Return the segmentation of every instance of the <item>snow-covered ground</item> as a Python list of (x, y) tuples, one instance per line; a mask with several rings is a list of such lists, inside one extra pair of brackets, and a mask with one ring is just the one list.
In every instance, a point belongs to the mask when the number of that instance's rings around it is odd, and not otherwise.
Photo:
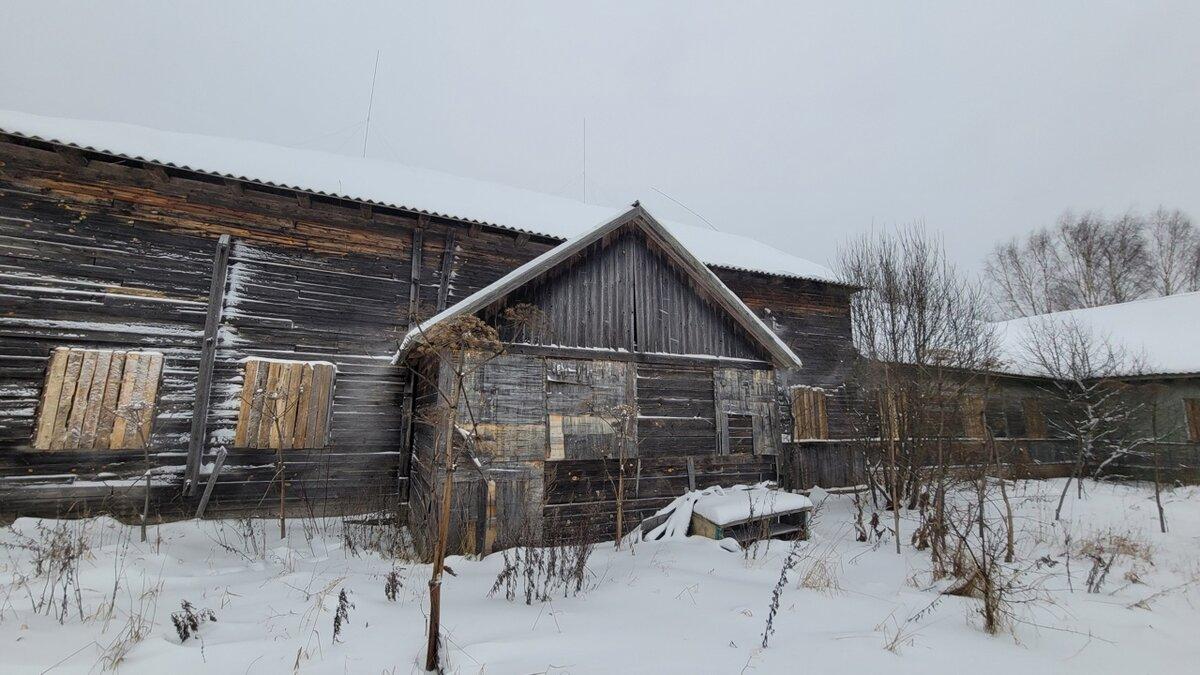
[[(1018, 558), (1042, 600), (1017, 606), (1020, 621), (1007, 632), (992, 637), (981, 630), (976, 600), (940, 595), (929, 577), (929, 554), (910, 548), (897, 556), (888, 534), (881, 543), (855, 541), (850, 497), (829, 495), (785, 589), (769, 648), (760, 648), (771, 596), (790, 543), (777, 541), (746, 553), (725, 551), (714, 541), (692, 538), (638, 544), (631, 550), (598, 545), (590, 559), (584, 592), (531, 605), (488, 594), (505, 562), (500, 553), (481, 560), (450, 558), (443, 613), (452, 671), (476, 673), (695, 672), (796, 672), (1151, 673), (1196, 672), (1200, 658), (1200, 488), (1177, 488), (1165, 494), (1170, 533), (1159, 534), (1152, 490), (1144, 486), (1089, 484), (1082, 502), (1071, 496), (1062, 524), (1052, 520), (1059, 481), (1017, 483), (1011, 489), (1023, 534)], [(19, 520), (0, 537), (0, 672), (98, 672), (124, 650), (120, 671), (138, 673), (418, 672), (424, 645), (427, 566), (393, 561), (377, 553), (347, 550), (340, 521), (291, 522), (289, 542), (282, 543), (273, 521), (254, 521), (253, 544), (243, 521), (182, 522), (151, 529), (148, 544), (138, 543), (136, 530), (105, 519), (72, 522)], [(79, 596), (67, 582), (67, 614), (60, 625), (63, 583), (48, 589), (46, 563), (38, 575), (30, 540), (43, 547), (55, 531), (63, 544), (86, 538), (89, 548), (79, 563)], [(1083, 590), (1092, 561), (1081, 553), (1091, 541), (1116, 536), (1127, 540), (1099, 594)], [(181, 643), (170, 618), (185, 600), (217, 619), (200, 625), (197, 637)], [(341, 590), (353, 605), (336, 641), (332, 629)], [(395, 602), (385, 597), (386, 577), (394, 570), (401, 585)], [(32, 610), (33, 604), (55, 595), (49, 616)], [(132, 629), (142, 640), (126, 640)]]

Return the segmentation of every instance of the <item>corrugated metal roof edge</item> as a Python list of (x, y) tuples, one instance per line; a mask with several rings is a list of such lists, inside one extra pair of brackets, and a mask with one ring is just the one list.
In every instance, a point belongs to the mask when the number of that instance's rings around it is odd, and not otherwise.
[[(0, 128), (0, 133), (18, 138), (124, 159), (210, 176), (242, 181), (273, 188), (297, 191), (319, 196), (350, 201), (356, 203), (389, 208), (485, 226), (507, 231), (528, 234), (547, 238), (562, 243), (569, 238), (520, 227), (425, 209), (419, 207), (395, 204), (347, 194), (335, 193), (282, 183), (276, 183), (266, 179), (194, 168), (185, 164), (178, 164), (166, 160), (129, 154), (90, 145), (83, 145), (70, 141)], [(722, 269), (796, 279), (849, 288), (857, 288), (852, 284), (819, 277), (766, 271), (757, 269), (711, 263), (705, 264)]]

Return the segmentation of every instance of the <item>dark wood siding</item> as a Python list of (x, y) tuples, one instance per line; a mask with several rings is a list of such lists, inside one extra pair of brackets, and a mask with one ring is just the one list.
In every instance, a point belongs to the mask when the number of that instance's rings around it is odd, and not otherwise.
[[(653, 353), (697, 354), (750, 359), (766, 358), (736, 322), (697, 291), (687, 277), (661, 255), (650, 248), (641, 234), (627, 232), (592, 247), (582, 256), (538, 283), (514, 293), (502, 306), (491, 310), (486, 316), (505, 331), (501, 334), (507, 342), (538, 342), (562, 346), (616, 349)], [(504, 307), (525, 303), (532, 304), (544, 311), (547, 327), (533, 336), (520, 328), (507, 325), (502, 315)]]
[[(205, 462), (217, 447), (232, 445), (246, 356), (331, 361), (338, 366), (329, 446), (318, 450), (288, 450), (288, 493), (294, 503), (392, 499), (404, 490), (401, 472), (403, 370), (389, 363), (398, 338), (408, 327), (414, 276), (416, 312), (423, 315), (476, 290), (551, 246), (546, 238), (522, 239), (494, 230), (473, 232), (467, 224), (400, 213), (364, 212), (355, 205), (263, 188), (232, 189), (221, 181), (173, 171), (166, 181), (127, 163), (93, 161), (82, 167), (43, 147), (0, 141), (0, 445), (0, 512), (53, 513), (64, 509), (129, 511), (140, 506), (141, 492), (103, 487), (70, 489), (75, 481), (137, 476), (144, 470), (140, 452), (34, 452), (31, 447), (32, 428), (48, 355), (57, 346), (155, 349), (166, 357), (154, 428), (152, 464), (167, 468), (155, 478), (155, 506), (186, 514), (193, 503), (181, 496), (182, 467), (186, 456), (214, 253), (219, 234), (234, 238), (215, 356)], [(232, 448), (207, 513), (213, 515), (258, 509), (277, 500), (272, 452)], [(18, 493), (20, 484), (42, 483), (38, 491)]]
[[(847, 388), (857, 357), (852, 340), (850, 305), (853, 288), (806, 280), (781, 277), (752, 272), (714, 268), (716, 273), (799, 357), (803, 365), (799, 371), (778, 372), (781, 388), (796, 384), (822, 388), (826, 394), (830, 438), (850, 438), (856, 435), (854, 410), (856, 405), (854, 392)], [(781, 411), (790, 418), (789, 403), (784, 396), (780, 401)], [(792, 428), (791, 419), (784, 419), (783, 428)]]
[[(750, 455), (702, 456), (691, 458), (692, 473), (689, 477), (687, 457), (676, 456), (634, 458), (628, 462), (624, 500), (624, 520), (626, 532), (691, 488), (701, 489), (715, 485), (753, 484), (776, 478), (775, 457)], [(544, 523), (546, 538), (551, 541), (569, 541), (585, 535), (597, 540), (613, 537), (615, 530), (617, 460), (569, 460), (545, 463)]]
[[(409, 326), (410, 310), (423, 317), (474, 292), (556, 244), (555, 240), (393, 209), (364, 209), (351, 202), (213, 178), (175, 169), (148, 171), (137, 162), (88, 154), (89, 161), (63, 157), (47, 144), (0, 136), (0, 450), (0, 512), (51, 513), (64, 508), (104, 508), (120, 512), (141, 507), (138, 491), (100, 486), (70, 490), (70, 482), (141, 475), (141, 452), (34, 453), (29, 445), (47, 356), (57, 346), (154, 349), (166, 356), (150, 463), (164, 469), (155, 478), (155, 502), (175, 513), (188, 513), (193, 503), (180, 494), (217, 237), (227, 233), (233, 240), (213, 371), (212, 400), (206, 420), (206, 463), (217, 447), (231, 444), (246, 356), (332, 361), (338, 368), (329, 446), (288, 452), (288, 494), (296, 499), (353, 500), (403, 494), (404, 371), (390, 364), (396, 338)], [(718, 274), (802, 354), (807, 378), (840, 383), (840, 365), (827, 377), (819, 354), (838, 355), (848, 349), (848, 295), (831, 286), (718, 269)], [(646, 350), (762, 358), (721, 318), (658, 256), (629, 242), (588, 274), (615, 274), (637, 249), (652, 273), (653, 287), (685, 309), (673, 313), (656, 309), (657, 291), (643, 304)], [(232, 448), (208, 512), (213, 515), (252, 511), (277, 497), (271, 451)], [(588, 309), (574, 318), (611, 316), (607, 335), (619, 337), (633, 333), (618, 305), (623, 296), (610, 294), (589, 305), (589, 288), (557, 306)], [(684, 437), (684, 445), (711, 452), (711, 431)], [(845, 345), (835, 348), (845, 311)], [(667, 410), (672, 396), (654, 401)], [(31, 483), (41, 484), (36, 492), (18, 488)]]
[(685, 275), (667, 262), (662, 254), (643, 245), (631, 248), (635, 272), (634, 286), (637, 323), (636, 331), (639, 351), (665, 353), (714, 355), (727, 357), (760, 359), (766, 356), (747, 339), (743, 330), (724, 312), (717, 309), (706, 299), (699, 294)]
[(689, 367), (656, 365), (641, 363), (637, 365), (636, 397), (638, 410), (637, 435), (639, 454), (645, 456), (666, 455), (715, 454), (718, 448), (716, 414), (712, 368), (700, 366)]

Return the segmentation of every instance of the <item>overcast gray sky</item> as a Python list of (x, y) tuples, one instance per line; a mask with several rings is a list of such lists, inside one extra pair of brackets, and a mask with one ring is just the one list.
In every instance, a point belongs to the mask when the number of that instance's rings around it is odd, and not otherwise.
[(639, 197), (662, 216), (699, 224), (698, 218), (653, 192), (656, 187), (727, 231), (747, 234), (818, 262), (829, 262), (845, 235), (916, 220), (944, 233), (951, 255), (973, 269), (996, 241), (1053, 221), (1064, 208), (1121, 211), (1165, 204), (1200, 216), (1200, 2), (1183, 2), (881, 3), (792, 2), (762, 3), (647, 2), (629, 4), (556, 2), (454, 4), (247, 2), (61, 2), (5, 0), (0, 8), (0, 107), (50, 115), (112, 120), (352, 154), (361, 154), (373, 65), (380, 54), (367, 155), (568, 196), (583, 197), (585, 117), (588, 201), (617, 206)]

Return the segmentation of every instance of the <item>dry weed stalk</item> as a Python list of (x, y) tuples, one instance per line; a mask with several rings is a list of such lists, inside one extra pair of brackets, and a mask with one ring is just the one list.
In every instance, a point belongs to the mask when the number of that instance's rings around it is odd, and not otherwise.
[[(449, 369), (451, 383), (447, 392), (437, 383), (432, 383), (437, 390), (438, 398), (446, 407), (438, 422), (438, 442), (442, 447), (441, 465), (444, 473), (436, 522), (437, 529), (431, 577), (429, 584), (430, 606), (428, 636), (425, 665), (427, 671), (436, 670), (439, 666), (441, 592), (449, 534), (454, 472), (456, 464), (456, 441), (461, 431), (458, 425), (460, 407), (463, 403), (464, 381), (487, 362), (505, 351), (495, 328), (472, 314), (452, 318), (425, 329), (418, 324), (421, 340), (415, 349), (416, 354), (439, 359), (443, 367)], [(468, 442), (478, 437), (478, 431), (467, 401), (466, 410), (471, 418), (472, 430), (466, 434)], [(481, 355), (468, 366), (465, 356), (468, 352)]]

